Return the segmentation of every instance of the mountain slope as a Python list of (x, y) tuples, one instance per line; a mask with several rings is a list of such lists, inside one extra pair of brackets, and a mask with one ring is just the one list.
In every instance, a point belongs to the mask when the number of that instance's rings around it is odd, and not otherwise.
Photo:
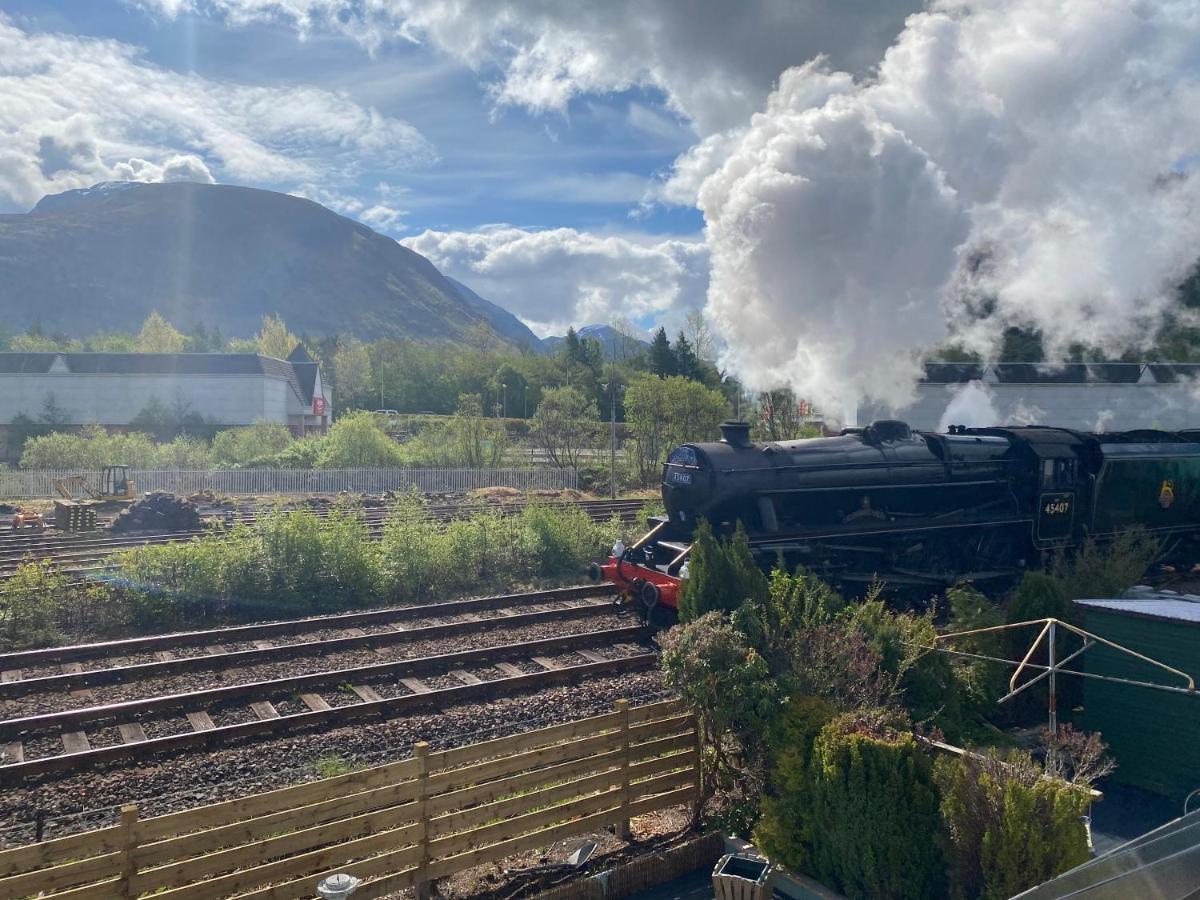
[(472, 302), (425, 258), (397, 242), (309, 200), (269, 191), (224, 185), (112, 183), (44, 198), (29, 214), (0, 215), (0, 303), (8, 331), (18, 331), (38, 322), (46, 332), (80, 337), (99, 331), (135, 330), (153, 308), (184, 330), (196, 323), (219, 327), (227, 336), (249, 336), (256, 331), (264, 314), (280, 313), (293, 331), (319, 335), (350, 331), (362, 338), (461, 339), (484, 323), (513, 342), (515, 319), (477, 296)]
[(510, 312), (480, 296), (464, 284), (449, 276), (445, 276), (447, 281), (452, 285), (464, 301), (483, 315), (498, 334), (519, 346), (524, 345), (536, 350), (540, 345), (540, 340), (523, 322)]
[[(586, 325), (576, 330), (579, 338), (591, 338), (600, 342), (608, 359), (627, 356), (649, 350), (650, 344), (642, 339), (630, 339), (609, 325)], [(552, 354), (559, 352), (565, 343), (565, 336), (549, 336), (540, 340), (543, 353)]]

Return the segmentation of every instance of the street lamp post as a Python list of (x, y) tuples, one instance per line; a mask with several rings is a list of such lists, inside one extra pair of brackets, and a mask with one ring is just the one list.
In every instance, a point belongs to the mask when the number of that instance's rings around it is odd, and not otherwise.
[(506, 383), (501, 383), (502, 393), (502, 417), (507, 419), (507, 387)]
[(616, 379), (614, 377), (608, 384), (601, 386), (609, 391), (610, 395), (610, 499), (616, 499), (616, 445), (615, 402), (617, 391)]

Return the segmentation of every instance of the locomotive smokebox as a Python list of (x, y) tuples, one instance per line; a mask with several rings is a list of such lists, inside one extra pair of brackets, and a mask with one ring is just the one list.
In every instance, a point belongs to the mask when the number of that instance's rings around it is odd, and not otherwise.
[(750, 423), (742, 421), (727, 421), (720, 424), (720, 428), (723, 442), (733, 447), (750, 447)]

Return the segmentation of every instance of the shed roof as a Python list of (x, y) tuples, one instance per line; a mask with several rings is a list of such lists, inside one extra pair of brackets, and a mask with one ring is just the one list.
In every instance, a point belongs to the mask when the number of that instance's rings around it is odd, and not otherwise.
[(1141, 618), (1146, 618), (1192, 625), (1200, 625), (1200, 596), (1159, 592), (1131, 598), (1089, 599), (1074, 600), (1079, 606)]

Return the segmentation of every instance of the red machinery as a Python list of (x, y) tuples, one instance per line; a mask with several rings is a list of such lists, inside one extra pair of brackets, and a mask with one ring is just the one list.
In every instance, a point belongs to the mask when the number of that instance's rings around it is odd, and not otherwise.
[(611, 556), (603, 563), (593, 563), (589, 568), (589, 574), (593, 581), (613, 583), (623, 595), (638, 603), (646, 619), (670, 617), (676, 613), (681, 582), (687, 577), (687, 561), (690, 545), (681, 548), (679, 554), (668, 565), (660, 567), (647, 564), (639, 551), (663, 529), (667, 522), (660, 521), (644, 536), (627, 548), (620, 540), (614, 545)]

